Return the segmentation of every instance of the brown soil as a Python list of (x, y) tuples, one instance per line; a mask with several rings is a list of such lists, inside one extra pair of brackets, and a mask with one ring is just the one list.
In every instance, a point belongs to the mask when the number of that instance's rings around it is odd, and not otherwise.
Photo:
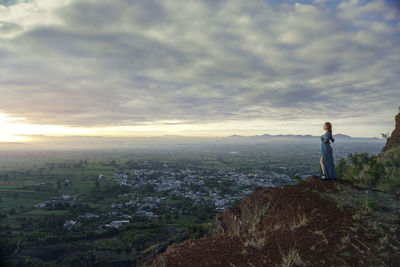
[(383, 147), (383, 152), (388, 150), (396, 146), (400, 145), (400, 113), (396, 115), (395, 120), (395, 128), (392, 133), (391, 135), (387, 140), (387, 142), (384, 148)]
[[(286, 263), (282, 266), (294, 266), (298, 265), (309, 266), (400, 266), (399, 241), (400, 233), (396, 227), (395, 233), (390, 233), (384, 237), (380, 232), (363, 225), (361, 221), (354, 216), (356, 211), (341, 207), (339, 203), (325, 196), (331, 194), (335, 194), (344, 187), (358, 191), (362, 190), (344, 181), (325, 181), (310, 177), (303, 182), (293, 186), (278, 188), (258, 188), (239, 203), (221, 213), (213, 235), (196, 240), (191, 239), (178, 244), (170, 245), (165, 252), (146, 262), (143, 266), (277, 266)], [(290, 265), (289, 259), (293, 260)]]

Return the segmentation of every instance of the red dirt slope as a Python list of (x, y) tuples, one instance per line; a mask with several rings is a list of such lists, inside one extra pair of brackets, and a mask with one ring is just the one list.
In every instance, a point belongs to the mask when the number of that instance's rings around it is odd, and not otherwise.
[(394, 228), (380, 230), (378, 226), (374, 229), (363, 223), (364, 214), (343, 205), (329, 196), (349, 196), (349, 203), (353, 203), (351, 191), (360, 191), (362, 196), (363, 191), (343, 181), (323, 181), (310, 176), (303, 182), (296, 185), (280, 188), (259, 188), (249, 195), (238, 204), (221, 213), (215, 227), (214, 235), (196, 240), (187, 240), (182, 243), (169, 246), (166, 251), (155, 258), (146, 262), (143, 266), (279, 266), (323, 266), (400, 266), (399, 241), (400, 233), (395, 221)]

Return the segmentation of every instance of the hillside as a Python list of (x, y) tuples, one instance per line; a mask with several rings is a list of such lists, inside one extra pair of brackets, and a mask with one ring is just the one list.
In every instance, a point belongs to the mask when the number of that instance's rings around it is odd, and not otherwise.
[(363, 265), (378, 266), (400, 266), (400, 230), (399, 226), (400, 214), (400, 202), (397, 196), (377, 191), (367, 191), (344, 181), (323, 181), (311, 176), (297, 185), (279, 188), (258, 188), (239, 203), (218, 215), (212, 235), (196, 240), (190, 239), (178, 244), (173, 244), (155, 258), (146, 262), (143, 266), (302, 266), (320, 266), (326, 264), (330, 266), (359, 266)]
[(218, 215), (211, 235), (197, 240), (191, 239), (170, 246), (162, 253), (144, 263), (143, 266), (323, 266), (400, 266), (400, 212), (398, 163), (400, 158), (400, 112), (396, 117), (396, 126), (379, 157), (364, 154), (350, 155), (348, 162), (343, 158), (339, 163), (339, 176), (348, 180), (323, 181), (312, 175), (302, 182), (292, 186), (276, 188), (258, 188), (239, 203)]

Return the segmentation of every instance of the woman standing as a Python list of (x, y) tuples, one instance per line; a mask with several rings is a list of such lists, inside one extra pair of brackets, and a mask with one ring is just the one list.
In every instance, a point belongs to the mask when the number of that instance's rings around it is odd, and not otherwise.
[(326, 131), (325, 132), (321, 137), (321, 156), (320, 161), (322, 173), (321, 179), (336, 179), (335, 167), (334, 162), (333, 156), (332, 149), (330, 145), (330, 140), (334, 143), (334, 139), (332, 135), (332, 126), (330, 122), (325, 122), (322, 128)]

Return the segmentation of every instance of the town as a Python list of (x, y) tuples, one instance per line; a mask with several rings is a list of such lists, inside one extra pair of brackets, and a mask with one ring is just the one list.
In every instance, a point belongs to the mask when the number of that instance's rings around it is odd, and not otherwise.
[[(80, 226), (79, 221), (97, 219), (101, 216), (110, 219), (108, 223), (92, 226), (98, 229), (104, 229), (108, 227), (118, 228), (124, 224), (133, 223), (132, 215), (149, 217), (149, 219), (156, 220), (165, 214), (184, 215), (193, 215), (193, 207), (205, 205), (219, 213), (250, 193), (256, 187), (272, 187), (294, 183), (298, 181), (286, 174), (274, 172), (268, 173), (261, 171), (247, 173), (221, 170), (207, 170), (175, 169), (163, 164), (161, 169), (156, 169), (148, 160), (138, 163), (146, 168), (139, 169), (131, 169), (117, 172), (110, 177), (103, 174), (98, 174), (96, 184), (100, 180), (105, 180), (109, 183), (116, 183), (127, 192), (117, 196), (124, 200), (110, 202), (108, 212), (103, 214), (86, 213), (77, 215), (73, 218), (68, 218), (63, 225), (64, 229), (73, 230)], [(34, 208), (48, 208), (65, 205), (70, 206), (80, 199), (78, 195), (61, 195), (41, 203), (36, 204)], [(192, 204), (189, 206), (179, 204), (179, 200)], [(308, 174), (298, 175), (299, 178), (304, 178)], [(280, 171), (285, 171), (285, 167), (280, 167)]]
[[(93, 263), (99, 260), (112, 264), (118, 261), (131, 262), (132, 250), (143, 256), (154, 248), (176, 237), (188, 237), (199, 238), (209, 232), (220, 213), (235, 204), (259, 187), (280, 187), (297, 183), (309, 175), (319, 171), (319, 142), (295, 143), (237, 144), (188, 148), (178, 151), (173, 149), (167, 150), (135, 152), (127, 151), (33, 151), (0, 153), (0, 182), (2, 186), (0, 193), (0, 236), (7, 252), (14, 261), (39, 266), (47, 263), (72, 265), (82, 259)], [(346, 154), (365, 151), (373, 154), (381, 149), (378, 142), (363, 143), (359, 142), (337, 142), (335, 158), (339, 161)]]

